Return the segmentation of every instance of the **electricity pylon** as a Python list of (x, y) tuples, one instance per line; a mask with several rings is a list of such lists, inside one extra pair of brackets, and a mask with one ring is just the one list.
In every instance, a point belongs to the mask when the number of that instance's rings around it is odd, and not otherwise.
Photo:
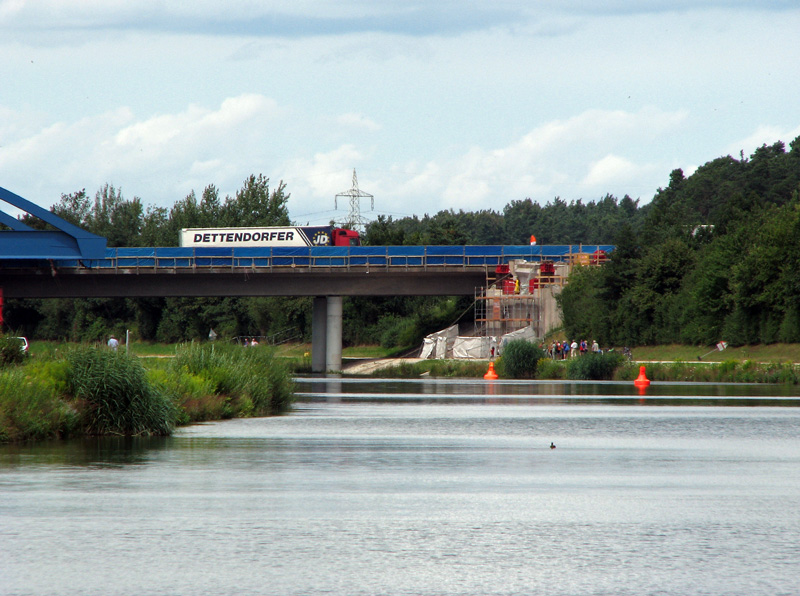
[(346, 228), (352, 229), (364, 233), (367, 220), (361, 215), (360, 204), (361, 198), (369, 198), (371, 202), (371, 210), (374, 209), (374, 195), (359, 190), (356, 172), (354, 168), (353, 173), (352, 188), (346, 191), (339, 193), (335, 196), (335, 207), (338, 208), (338, 199), (348, 197), (350, 204), (350, 211), (346, 219), (338, 223)]

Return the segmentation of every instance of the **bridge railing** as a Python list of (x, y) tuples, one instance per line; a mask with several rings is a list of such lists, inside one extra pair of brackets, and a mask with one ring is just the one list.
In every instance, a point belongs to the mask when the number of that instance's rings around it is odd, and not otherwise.
[[(492, 267), (508, 263), (513, 260), (542, 261), (567, 261), (582, 255), (594, 255), (597, 251), (610, 252), (614, 247), (610, 245), (559, 245), (463, 246), (387, 246), (365, 247), (299, 247), (295, 248), (275, 247), (248, 248), (164, 247), (145, 248), (131, 247), (107, 248), (105, 259), (85, 260), (61, 260), (53, 262), (57, 268), (96, 269), (162, 269), (263, 268), (270, 269), (281, 268), (344, 269), (355, 267), (426, 269)], [(10, 266), (23, 266), (22, 262)]]

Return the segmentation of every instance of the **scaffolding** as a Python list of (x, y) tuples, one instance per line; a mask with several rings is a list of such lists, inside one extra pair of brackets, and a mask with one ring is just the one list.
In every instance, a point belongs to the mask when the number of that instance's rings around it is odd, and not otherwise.
[(551, 330), (561, 324), (561, 318), (556, 301), (556, 297), (564, 286), (573, 262), (558, 263), (547, 261), (535, 262), (513, 261), (507, 265), (498, 266), (495, 272), (496, 276), (493, 280), (488, 280), (487, 286), (477, 289), (474, 301), (476, 334), (489, 337), (500, 337), (530, 327), (537, 338), (541, 339)]

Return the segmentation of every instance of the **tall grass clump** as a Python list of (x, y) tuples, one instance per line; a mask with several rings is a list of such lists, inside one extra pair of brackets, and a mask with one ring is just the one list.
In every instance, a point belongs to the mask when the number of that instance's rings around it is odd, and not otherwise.
[(0, 367), (23, 363), (27, 356), (27, 354), (21, 350), (21, 341), (11, 336), (2, 336), (0, 339)]
[(29, 377), (22, 368), (0, 372), (0, 443), (15, 441), (40, 440), (68, 436), (78, 427), (79, 419), (77, 411), (61, 399), (55, 390), (53, 384), (46, 381)]
[(152, 435), (169, 435), (174, 427), (176, 416), (175, 406), (158, 388), (149, 382), (145, 370), (136, 358), (120, 352), (83, 346), (68, 353), (69, 371), (67, 381), (68, 392), (78, 401), (83, 431), (91, 435), (107, 435), (112, 434), (129, 436)]
[(613, 352), (609, 353), (588, 353), (568, 360), (566, 364), (566, 375), (568, 379), (577, 380), (613, 380), (616, 369), (623, 363), (623, 358), (622, 354)]
[(554, 360), (550, 358), (545, 358), (540, 360), (537, 370), (537, 377), (540, 379), (556, 380), (565, 378), (566, 370), (565, 362), (561, 360)]
[(286, 412), (292, 404), (294, 386), (290, 375), (285, 365), (273, 355), (275, 351), (265, 346), (247, 348), (234, 345), (192, 343), (180, 346), (172, 363), (172, 372), (178, 375), (191, 375), (201, 380), (209, 382), (215, 394), (224, 401), (226, 416), (243, 415), (272, 415)]
[(497, 363), (497, 372), (501, 377), (512, 378), (535, 378), (540, 360), (544, 358), (545, 354), (543, 350), (531, 342), (524, 340), (513, 340), (504, 346), (502, 354)]
[(367, 376), (373, 377), (396, 378), (413, 378), (424, 375), (436, 378), (482, 378), (487, 369), (486, 361), (441, 360), (433, 359), (409, 363), (404, 362), (374, 371)]

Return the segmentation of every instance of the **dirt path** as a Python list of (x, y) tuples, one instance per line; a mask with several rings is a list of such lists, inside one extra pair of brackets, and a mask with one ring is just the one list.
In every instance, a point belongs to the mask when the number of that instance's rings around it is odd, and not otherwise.
[(353, 364), (344, 366), (343, 372), (349, 374), (367, 375), (379, 370), (404, 363), (414, 363), (423, 360), (419, 358), (383, 358), (373, 360), (363, 361)]

